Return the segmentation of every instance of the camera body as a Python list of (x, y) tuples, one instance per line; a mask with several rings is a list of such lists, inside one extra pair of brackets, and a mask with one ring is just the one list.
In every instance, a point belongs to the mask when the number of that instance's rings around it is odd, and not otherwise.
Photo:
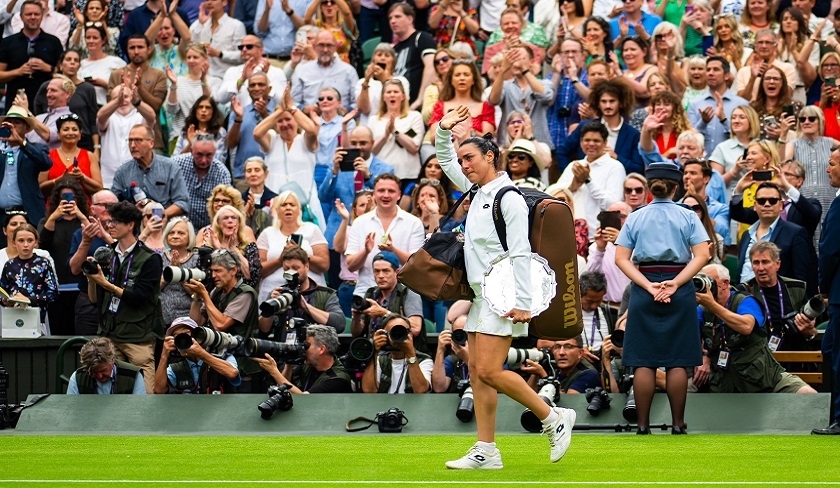
[(293, 400), (292, 395), (287, 385), (281, 385), (279, 386), (270, 386), (268, 389), (268, 399), (262, 402), (258, 405), (258, 409), (261, 413), (261, 418), (265, 420), (270, 420), (276, 411), (289, 411), (293, 406)]
[[(555, 402), (559, 399), (559, 394), (561, 390), (560, 382), (554, 377), (549, 377), (538, 380), (538, 395), (545, 403), (551, 407), (555, 406)], [(521, 415), (520, 422), (523, 428), (530, 432), (534, 433), (541, 432), (542, 428), (542, 421), (529, 409), (525, 409)]]
[(305, 360), (305, 352), (308, 348), (310, 344), (305, 341), (307, 324), (305, 320), (300, 318), (291, 318), (286, 327), (286, 342), (279, 342), (274, 340), (250, 338), (243, 340), (240, 351), (245, 356), (252, 357), (264, 358), (265, 354), (272, 356), (277, 362), (296, 365), (303, 364)]
[(163, 269), (163, 278), (166, 283), (183, 283), (192, 280), (203, 282), (211, 276), (210, 265), (211, 267), (211, 256), (214, 249), (206, 246), (201, 246), (193, 249), (194, 254), (198, 255), (198, 264), (196, 268), (185, 268), (174, 266), (168, 266)]
[(588, 403), (587, 410), (591, 415), (596, 416), (600, 413), (601, 410), (610, 408), (611, 399), (608, 393), (600, 387), (590, 388), (585, 390), (585, 398)]
[(376, 418), (379, 432), (384, 433), (397, 433), (402, 432), (402, 427), (407, 424), (408, 420), (405, 416), (403, 411), (396, 407), (391, 407), (386, 411), (377, 413)]
[(283, 276), (287, 283), (280, 288), (280, 294), (278, 297), (269, 299), (260, 304), (259, 308), (261, 317), (271, 317), (284, 312), (292, 308), (297, 308), (301, 299), (300, 288), (300, 279), (298, 274), (295, 270), (284, 271)]
[(710, 290), (713, 297), (717, 297), (717, 286), (716, 282), (712, 278), (705, 274), (701, 273), (691, 279), (697, 293), (706, 293), (707, 290)]
[(362, 311), (366, 310), (372, 305), (364, 297), (356, 295), (355, 294), (352, 298), (351, 308), (355, 310)]

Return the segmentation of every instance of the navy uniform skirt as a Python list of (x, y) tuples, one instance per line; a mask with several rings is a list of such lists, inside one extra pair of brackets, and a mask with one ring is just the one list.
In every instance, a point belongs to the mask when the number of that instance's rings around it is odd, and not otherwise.
[[(691, 368), (702, 364), (702, 354), (700, 332), (697, 316), (697, 306), (694, 286), (690, 281), (676, 290), (669, 303), (656, 302), (651, 294), (634, 283), (631, 284), (630, 297), (622, 361), (623, 366), (636, 367), (664, 368), (679, 367)], [(671, 280), (685, 267), (681, 264), (657, 264), (655, 265), (640, 265), (639, 270), (653, 283)]]

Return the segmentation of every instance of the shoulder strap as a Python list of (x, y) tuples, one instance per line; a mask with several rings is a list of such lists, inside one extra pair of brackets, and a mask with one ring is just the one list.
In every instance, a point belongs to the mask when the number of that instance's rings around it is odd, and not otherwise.
[(475, 184), (467, 191), (462, 194), (455, 203), (449, 211), (439, 222), (438, 227), (433, 231), (436, 232), (447, 222), (452, 219), (455, 213), (458, 208), (468, 196), (474, 196), (478, 190), (478, 186), (479, 185)]
[[(345, 427), (347, 432), (356, 432), (368, 429), (379, 421), (374, 420), (361, 416), (350, 420), (347, 422)], [(366, 422), (369, 424), (364, 426), (358, 427), (352, 427), (350, 425), (358, 422)]]
[(507, 186), (500, 189), (497, 193), (494, 199), (492, 211), (493, 221), (503, 249), (506, 253), (508, 251), (508, 247), (506, 239), (506, 225), (503, 218), (502, 218), (500, 206), (502, 197), (509, 191), (514, 191), (522, 195), (521, 191), (515, 186)]

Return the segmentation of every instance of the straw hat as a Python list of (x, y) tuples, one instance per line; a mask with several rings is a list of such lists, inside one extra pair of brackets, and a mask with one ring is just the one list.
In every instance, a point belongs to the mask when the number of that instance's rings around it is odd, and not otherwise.
[(527, 154), (533, 159), (540, 171), (546, 168), (547, 164), (537, 155), (535, 143), (527, 139), (516, 139), (513, 143), (504, 153), (506, 159), (512, 152), (519, 152)]
[(5, 116), (0, 116), (0, 122), (6, 121), (8, 119), (21, 119), (27, 124), (28, 130), (33, 130), (35, 125), (33, 117), (30, 116), (28, 109), (17, 105), (13, 105), (8, 111)]

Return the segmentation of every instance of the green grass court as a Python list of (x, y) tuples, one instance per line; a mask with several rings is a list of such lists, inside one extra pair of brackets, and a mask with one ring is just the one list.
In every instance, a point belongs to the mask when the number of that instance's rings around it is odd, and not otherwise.
[(576, 434), (567, 456), (557, 464), (549, 464), (547, 439), (537, 435), (505, 435), (497, 438), (506, 468), (499, 471), (463, 472), (445, 470), (444, 461), (462, 455), (475, 439), (471, 436), (416, 436), (383, 434), (331, 437), (270, 437), (34, 436), (0, 435), (0, 487), (78, 486), (83, 487), (284, 486), (305, 487), (351, 486), (391, 487), (396, 486), (510, 487), (531, 486), (624, 486), (689, 487), (762, 486), (785, 487), (810, 486), (840, 486), (838, 439), (829, 437), (776, 435), (707, 435), (671, 436), (669, 432), (656, 431), (653, 436), (639, 437), (632, 434)]

